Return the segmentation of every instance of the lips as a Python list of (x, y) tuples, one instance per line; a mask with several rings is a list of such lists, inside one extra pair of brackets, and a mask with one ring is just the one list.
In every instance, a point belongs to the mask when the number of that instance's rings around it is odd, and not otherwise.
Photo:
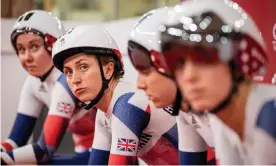
[(75, 91), (76, 96), (77, 95), (80, 95), (86, 91), (86, 88), (77, 88)]
[(201, 88), (192, 88), (194, 89), (187, 90), (185, 94), (188, 99), (191, 100), (195, 100), (200, 99), (203, 95), (203, 89)]
[(26, 66), (26, 68), (31, 69), (33, 69), (37, 67), (35, 66)]

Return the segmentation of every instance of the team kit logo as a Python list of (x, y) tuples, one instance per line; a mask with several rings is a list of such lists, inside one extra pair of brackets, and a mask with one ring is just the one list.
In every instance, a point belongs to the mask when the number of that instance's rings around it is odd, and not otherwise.
[(138, 144), (138, 141), (134, 139), (118, 138), (117, 146), (117, 150), (119, 151), (128, 152), (135, 152), (137, 144)]
[(72, 108), (73, 106), (71, 104), (63, 102), (59, 102), (57, 106), (57, 110), (62, 113), (69, 114), (73, 113), (72, 112)]

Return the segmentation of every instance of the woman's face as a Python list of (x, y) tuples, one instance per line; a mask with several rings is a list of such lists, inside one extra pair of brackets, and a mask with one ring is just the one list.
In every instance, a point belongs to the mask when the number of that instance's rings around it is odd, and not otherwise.
[(191, 105), (194, 111), (200, 111), (213, 109), (225, 99), (231, 90), (232, 86), (232, 78), (230, 69), (228, 64), (219, 62), (213, 63), (195, 62), (189, 59), (185, 59), (187, 60), (181, 62), (177, 68), (176, 67), (175, 74), (176, 80), (180, 88), (183, 95)]
[(153, 67), (145, 71), (139, 72), (138, 71), (137, 88), (144, 90), (146, 94), (149, 98), (154, 103), (156, 107), (161, 108), (163, 108), (171, 104), (173, 104), (176, 94), (176, 86), (175, 82), (171, 79), (157, 72)]
[(102, 86), (102, 81), (101, 74), (98, 61), (97, 60), (95, 56), (84, 54), (86, 53), (80, 53), (66, 59), (64, 62), (64, 66), (63, 70), (66, 76), (67, 81), (70, 88), (72, 92), (80, 101), (85, 102), (90, 101), (96, 98), (96, 97), (100, 91)]
[(43, 39), (40, 36), (32, 34), (22, 34), (17, 37), (16, 44), (16, 50), (17, 50), (21, 65), (30, 75), (35, 76), (37, 77), (42, 76), (48, 71), (49, 71), (53, 64), (51, 57), (49, 53), (45, 48)]

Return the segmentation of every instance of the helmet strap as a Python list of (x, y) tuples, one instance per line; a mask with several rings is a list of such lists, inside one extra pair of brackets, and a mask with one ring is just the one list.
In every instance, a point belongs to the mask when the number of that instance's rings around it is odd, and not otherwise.
[(177, 90), (175, 100), (173, 105), (173, 109), (172, 113), (169, 113), (173, 116), (177, 116), (178, 115), (181, 108), (182, 101), (182, 97), (183, 98), (180, 90), (178, 86), (177, 85)]

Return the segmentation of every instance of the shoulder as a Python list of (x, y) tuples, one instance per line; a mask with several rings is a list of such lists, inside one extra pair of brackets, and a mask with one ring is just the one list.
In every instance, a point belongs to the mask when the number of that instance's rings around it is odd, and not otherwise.
[[(65, 93), (70, 95), (70, 96), (73, 100), (75, 102), (79, 101), (78, 100), (74, 95), (71, 90), (66, 80), (66, 77), (64, 73), (62, 74), (58, 77), (56, 87), (54, 92), (57, 92), (65, 94)], [(59, 87), (63, 87), (65, 89), (59, 90), (58, 90)]]
[(113, 108), (113, 116), (114, 116), (119, 119), (120, 122), (125, 125), (135, 133), (137, 134), (139, 132), (138, 127), (139, 129), (143, 129), (148, 125), (150, 118), (150, 109), (149, 101), (145, 99), (145, 95), (144, 97), (139, 94), (137, 94), (133, 92), (129, 92), (129, 93), (122, 94), (116, 101)]
[(276, 129), (275, 125), (276, 119), (276, 96), (275, 98), (264, 101), (260, 108), (260, 111), (258, 115), (256, 124), (258, 128), (262, 129), (263, 130), (268, 134), (274, 138), (276, 139)]
[(24, 86), (27, 87), (25, 86), (32, 88), (32, 89), (38, 86), (39, 86), (40, 82), (38, 78), (34, 77), (35, 76), (28, 75), (24, 82)]
[(121, 112), (125, 112), (130, 111), (132, 112), (132, 114), (138, 113), (136, 114), (143, 114), (146, 112), (150, 113), (150, 106), (149, 101), (146, 97), (146, 96), (138, 92), (129, 92), (127, 93), (121, 94), (117, 99), (114, 104), (113, 110), (113, 114), (115, 114), (115, 115)]
[(28, 75), (24, 82), (23, 86), (21, 90), (21, 96), (22, 94), (25, 98), (26, 96), (27, 95), (34, 95), (34, 97), (37, 91), (38, 93), (41, 84), (40, 83), (39, 79), (30, 75)]

